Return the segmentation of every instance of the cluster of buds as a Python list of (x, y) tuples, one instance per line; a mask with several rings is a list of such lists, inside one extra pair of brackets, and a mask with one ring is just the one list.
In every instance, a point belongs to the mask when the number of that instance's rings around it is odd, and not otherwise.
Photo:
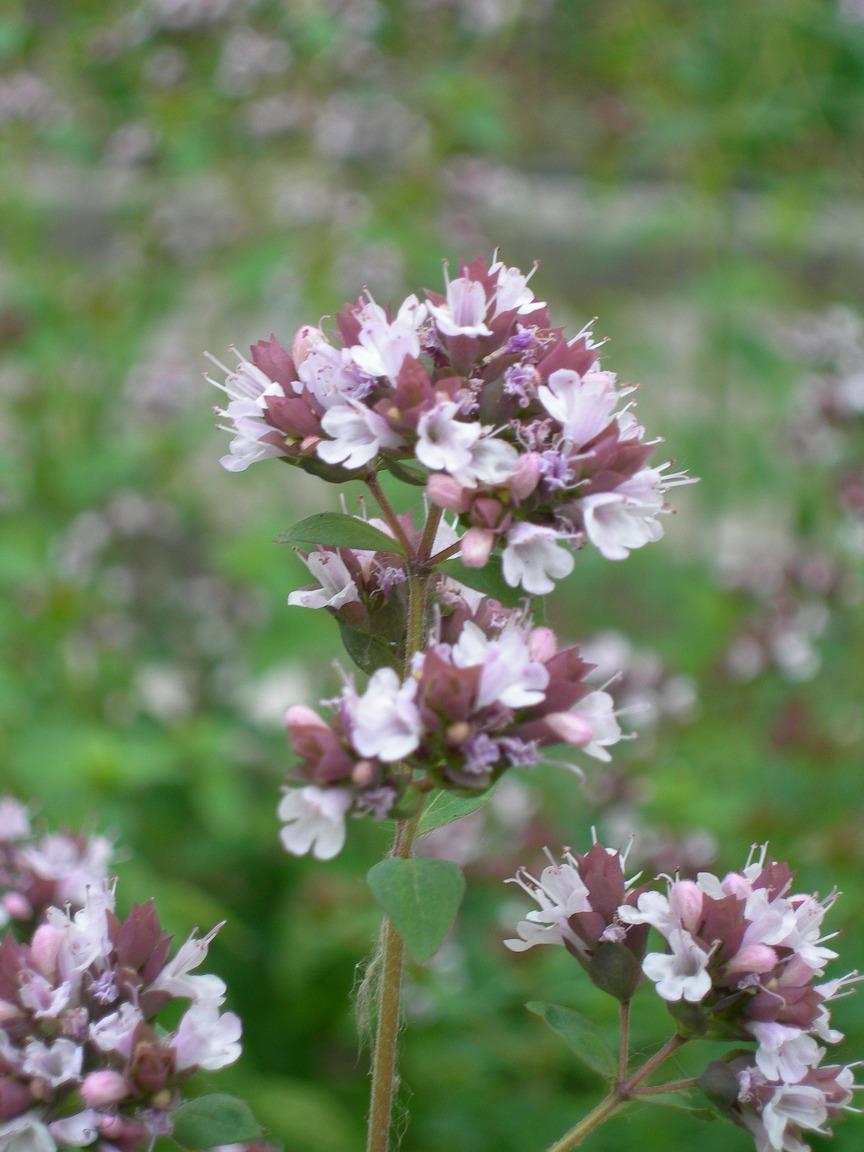
[(0, 796), (0, 931), (10, 925), (24, 929), (39, 921), (49, 907), (83, 906), (88, 889), (105, 883), (113, 846), (107, 838), (99, 836), (88, 837), (61, 833), (34, 834), (28, 809), (13, 798)]
[(608, 559), (624, 559), (631, 550), (663, 536), (659, 515), (667, 510), (663, 493), (687, 478), (646, 463), (654, 446), (634, 417), (629, 388), (618, 388), (614, 374), (601, 369), (589, 326), (571, 340), (551, 325), (546, 304), (535, 299), (527, 276), (495, 259), (489, 268), (480, 259), (461, 267), (460, 276), (447, 282), (445, 295), (428, 291), (425, 302), (409, 295), (394, 317), (370, 298), (362, 298), (335, 317), (340, 335), (329, 338), (320, 328), (305, 326), (296, 334), (289, 353), (275, 336), (256, 344), (234, 371), (221, 365), (228, 402), (219, 412), (233, 436), (223, 467), (237, 472), (262, 459), (279, 457), (333, 482), (367, 476), (383, 467), (424, 486), (429, 504), (454, 512), (463, 531), (461, 553), (464, 563), (481, 568), (498, 548), (507, 584), (531, 594), (545, 595), (574, 568), (571, 549), (589, 541)]
[[(179, 1104), (182, 1086), (197, 1069), (216, 1070), (234, 1062), (240, 1054), (240, 1020), (231, 1013), (221, 1013), (226, 987), (219, 977), (192, 973), (203, 961), (215, 930), (202, 939), (191, 938), (169, 959), (170, 937), (163, 932), (152, 904), (136, 905), (123, 921), (115, 915), (113, 886), (105, 883), (90, 886), (80, 909), (49, 908), (27, 943), (7, 935), (0, 945), (0, 1148), (52, 1152), (59, 1147), (94, 1147), (100, 1152), (137, 1152), (172, 1132), (172, 1113)], [(157, 1014), (176, 1001), (187, 1005), (175, 1028), (168, 1033), (157, 1024)]]
[(350, 811), (382, 817), (403, 816), (413, 810), (431, 787), (444, 787), (476, 795), (492, 786), (509, 767), (537, 764), (548, 746), (565, 743), (603, 761), (610, 756), (606, 749), (622, 738), (610, 695), (585, 683), (589, 668), (575, 647), (559, 649), (552, 631), (483, 601), (472, 619), (459, 612), (441, 620), (438, 637), (412, 659), (409, 674), (403, 679), (388, 666), (375, 671), (362, 695), (348, 680), (328, 720), (306, 706), (289, 707), (285, 722), (307, 786), (287, 790), (280, 807), (283, 846), (298, 855), (313, 849), (322, 860), (337, 855), (345, 839), (345, 817)]
[[(551, 861), (538, 880), (521, 871), (514, 880), (540, 905), (517, 925), (518, 938), (505, 943), (517, 952), (542, 943), (563, 944), (584, 966), (596, 985), (628, 1002), (644, 974), (668, 1006), (680, 1037), (707, 1035), (753, 1043), (755, 1048), (710, 1066), (701, 1083), (711, 1095), (722, 1099), (732, 1118), (754, 1133), (759, 1152), (804, 1152), (800, 1129), (823, 1131), (826, 1120), (850, 1103), (853, 1086), (852, 1067), (822, 1065), (826, 1047), (844, 1038), (831, 1024), (829, 1004), (860, 979), (857, 973), (825, 981), (825, 965), (837, 956), (822, 934), (822, 920), (835, 899), (791, 892), (792, 874), (785, 864), (768, 861), (766, 849), (753, 850), (743, 870), (721, 877), (700, 872), (695, 880), (666, 879), (666, 891), (624, 880), (625, 858), (596, 844), (585, 857), (566, 852), (560, 865)], [(666, 951), (647, 952), (649, 928), (655, 929), (665, 941)]]

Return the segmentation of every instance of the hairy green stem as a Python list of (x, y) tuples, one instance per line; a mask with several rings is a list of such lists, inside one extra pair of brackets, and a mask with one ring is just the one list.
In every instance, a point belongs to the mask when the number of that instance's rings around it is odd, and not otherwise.
[(665, 1083), (639, 1088), (636, 1094), (636, 1098), (648, 1097), (660, 1094), (669, 1093), (688, 1090), (696, 1086), (699, 1082), (697, 1077), (692, 1077), (674, 1081), (670, 1081)]
[[(397, 1065), (404, 949), (402, 940), (389, 919), (384, 917), (380, 938), (376, 1034), (372, 1065), (372, 1080), (366, 1152), (389, 1152), (393, 1104), (398, 1081)], [(405, 654), (405, 674), (409, 676), (412, 657), (425, 643), (428, 586), (431, 573), (415, 572), (409, 579), (409, 602)], [(398, 822), (391, 856), (406, 859), (411, 856), (422, 808), (411, 817)], [(425, 525), (419, 551), (422, 558), (424, 547), (431, 548), (440, 514), (430, 528), (431, 513)]]
[(630, 1026), (630, 1000), (621, 1002), (620, 1009), (620, 1029), (618, 1079), (623, 1082), (626, 1078), (629, 1062)]
[[(569, 1152), (583, 1143), (584, 1139), (611, 1117), (631, 1099), (638, 1099), (637, 1087), (668, 1059), (687, 1041), (677, 1034), (672, 1037), (628, 1079), (620, 1080), (603, 1100), (555, 1143), (549, 1147), (548, 1152)], [(652, 1094), (656, 1091), (675, 1090), (665, 1084), (654, 1089), (644, 1089), (642, 1094)], [(629, 1016), (626, 1024), (622, 1005), (622, 1038), (626, 1028), (629, 1033)], [(691, 1086), (691, 1082), (671, 1082), (676, 1087), (683, 1085)]]

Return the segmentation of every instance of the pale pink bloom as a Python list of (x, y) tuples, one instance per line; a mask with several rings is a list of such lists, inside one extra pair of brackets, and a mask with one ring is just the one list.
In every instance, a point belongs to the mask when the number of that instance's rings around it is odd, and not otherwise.
[(566, 861), (561, 864), (553, 864), (543, 870), (538, 881), (521, 869), (511, 882), (518, 884), (539, 905), (538, 909), (528, 912), (526, 918), (517, 924), (518, 939), (504, 940), (505, 946), (512, 951), (520, 952), (539, 944), (561, 944), (566, 940), (578, 949), (585, 947), (577, 934), (569, 927), (568, 920), (574, 914), (591, 911), (587, 889), (576, 866)]
[(35, 874), (43, 879), (55, 881), (56, 887), (56, 897), (59, 903), (84, 904), (89, 889), (104, 884), (113, 849), (111, 841), (104, 837), (90, 837), (84, 842), (63, 834), (49, 834), (34, 844), (28, 846), (22, 850), (22, 857)]
[(288, 605), (310, 608), (330, 608), (335, 610), (360, 599), (359, 591), (349, 570), (338, 552), (329, 551), (316, 551), (302, 558), (311, 574), (318, 582), (320, 587), (312, 589), (302, 589), (292, 592), (288, 598)]
[(201, 1001), (193, 1005), (183, 1016), (173, 1039), (172, 1046), (175, 1052), (177, 1071), (198, 1066), (208, 1071), (215, 1071), (236, 1061), (241, 1053), (240, 1039), (242, 1030), (240, 1019), (233, 1013), (228, 1012), (220, 1015), (218, 1005), (209, 1001)]
[(469, 620), (464, 625), (457, 642), (452, 649), (453, 664), (459, 668), (482, 666), (475, 704), (477, 708), (484, 708), (496, 701), (514, 709), (530, 707), (543, 701), (550, 676), (544, 665), (533, 660), (529, 645), (530, 634), (516, 622), (510, 622), (497, 637), (491, 638)]
[(281, 829), (280, 837), (283, 847), (293, 855), (304, 855), (311, 850), (316, 858), (322, 860), (332, 859), (340, 852), (345, 840), (345, 816), (352, 804), (352, 796), (347, 790), (338, 788), (323, 789), (313, 786), (288, 790), (281, 800), (278, 811), (279, 818), (286, 825)]
[(107, 913), (114, 908), (113, 890), (108, 885), (88, 889), (84, 906), (73, 915), (55, 908), (48, 909), (46, 916), (49, 925), (59, 930), (64, 936), (57, 955), (58, 966), (64, 977), (76, 981), (82, 972), (94, 964), (103, 963), (111, 950)]
[(379, 414), (358, 401), (348, 399), (330, 408), (324, 415), (321, 422), (322, 430), (333, 439), (320, 441), (315, 448), (318, 456), (327, 463), (340, 465), (348, 469), (357, 469), (370, 462), (382, 448), (396, 448), (405, 444), (402, 439)]
[(640, 894), (634, 906), (624, 906), (619, 911), (620, 918), (628, 924), (649, 924), (666, 937), (672, 930), (682, 928), (691, 933), (698, 927), (703, 905), (703, 893), (694, 882), (685, 880), (672, 883), (666, 896), (659, 892), (650, 890)]
[(590, 740), (579, 744), (587, 754), (600, 761), (610, 761), (611, 757), (606, 749), (618, 743), (623, 735), (614, 713), (614, 701), (608, 693), (598, 690), (591, 693), (573, 705), (568, 715), (586, 724), (590, 731)]
[(434, 320), (439, 332), (446, 336), (466, 336), (475, 337), (491, 335), (491, 331), (486, 324), (487, 304), (485, 289), (482, 284), (464, 277), (448, 282), (446, 290), (446, 302), (441, 305), (427, 304), (428, 309)]
[(592, 368), (583, 377), (571, 369), (559, 369), (549, 375), (548, 386), (541, 386), (538, 390), (538, 398), (548, 413), (561, 424), (565, 439), (578, 448), (590, 441), (609, 424), (620, 398), (614, 387), (616, 376), (611, 373)]
[(365, 373), (372, 377), (386, 377), (395, 384), (406, 356), (415, 359), (420, 355), (419, 327), (426, 315), (426, 306), (420, 303), (415, 295), (411, 295), (403, 302), (394, 321), (389, 322), (383, 309), (372, 301), (365, 305), (358, 316), (360, 322), (359, 345), (349, 350), (354, 362)]
[(48, 1129), (42, 1121), (42, 1113), (36, 1109), (0, 1125), (0, 1152), (56, 1152), (56, 1144)]
[(487, 434), (472, 445), (468, 462), (458, 473), (454, 473), (455, 478), (464, 486), (471, 488), (479, 486), (497, 487), (506, 484), (517, 471), (520, 458), (517, 450), (511, 443)]
[(757, 1152), (809, 1152), (809, 1146), (799, 1139), (797, 1129), (827, 1134), (824, 1126), (828, 1119), (828, 1110), (825, 1095), (818, 1087), (802, 1084), (789, 1085), (781, 1083), (776, 1086), (770, 1098), (763, 1108), (759, 1120), (764, 1137), (761, 1143), (757, 1134)]
[(615, 491), (595, 494), (584, 497), (581, 502), (585, 531), (589, 539), (608, 560), (624, 560), (631, 551), (663, 537), (663, 527), (656, 518), (664, 509), (659, 471), (655, 469), (644, 469), (618, 487)]
[(364, 757), (375, 757), (385, 762), (395, 762), (411, 754), (419, 745), (423, 729), (420, 713), (414, 701), (417, 684), (415, 679), (410, 678), (403, 685), (394, 669), (383, 668), (376, 671), (370, 679), (365, 694), (348, 701), (352, 724), (350, 738), (355, 749)]
[(753, 1022), (748, 1025), (758, 1045), (755, 1054), (756, 1065), (768, 1080), (778, 1080), (791, 1084), (797, 1083), (805, 1077), (812, 1067), (816, 1066), (826, 1051), (818, 1045), (813, 1037), (801, 1029), (774, 1022)]
[(116, 1052), (125, 1057), (129, 1057), (135, 1032), (143, 1018), (142, 1013), (130, 1003), (124, 1003), (117, 1012), (109, 1014), (98, 1021), (91, 1023), (89, 1030), (89, 1038), (102, 1052)]
[(72, 1148), (85, 1147), (91, 1144), (99, 1137), (102, 1114), (92, 1109), (88, 1109), (73, 1115), (52, 1122), (49, 1126), (49, 1130), (52, 1136), (60, 1145)]
[(665, 1000), (697, 1003), (704, 999), (712, 987), (712, 981), (707, 969), (711, 954), (704, 951), (687, 931), (675, 928), (670, 932), (667, 941), (671, 949), (670, 954), (650, 953), (645, 956), (642, 967), (645, 974), (655, 985), (657, 993)]
[(0, 801), (0, 842), (18, 840), (30, 835), (30, 823), (28, 810), (24, 805), (9, 797), (2, 797)]
[(192, 1000), (205, 1000), (221, 1003), (225, 998), (226, 986), (220, 977), (208, 974), (194, 975), (189, 974), (202, 963), (207, 955), (209, 946), (222, 926), (218, 924), (200, 940), (193, 933), (180, 948), (175, 956), (168, 961), (151, 985), (149, 990), (165, 992), (174, 997), (180, 997)]
[(417, 426), (418, 439), (415, 451), (419, 461), (430, 469), (446, 471), (457, 478), (470, 465), (472, 457), (471, 448), (484, 431), (479, 423), (470, 423), (457, 419), (459, 407), (455, 401), (442, 401), (421, 416)]
[(292, 385), (296, 394), (302, 393), (304, 387), (325, 410), (344, 402), (356, 392), (363, 382), (349, 350), (332, 346), (322, 337), (310, 337), (311, 343), (306, 356), (297, 369), (299, 380)]
[(272, 381), (253, 363), (241, 358), (237, 368), (233, 372), (214, 358), (209, 357), (226, 375), (225, 383), (220, 383), (207, 376), (209, 382), (229, 395), (229, 406), (217, 411), (228, 423), (219, 426), (234, 435), (229, 445), (229, 454), (219, 461), (227, 471), (238, 472), (263, 459), (278, 457), (284, 453), (284, 447), (274, 442), (279, 434), (265, 419), (267, 396), (285, 397), (282, 386)]
[(502, 569), (505, 580), (510, 587), (523, 587), (526, 592), (532, 595), (545, 595), (553, 591), (556, 579), (562, 579), (571, 573), (575, 563), (572, 554), (558, 543), (562, 536), (554, 529), (522, 522), (510, 529), (502, 556)]
[(509, 267), (496, 260), (489, 268), (490, 275), (497, 273), (495, 293), (495, 316), (516, 308), (518, 315), (525, 315), (544, 307), (546, 303), (536, 300), (533, 293), (527, 286), (537, 266), (525, 276), (517, 267)]
[(70, 1039), (60, 1038), (49, 1045), (37, 1040), (32, 1040), (25, 1046), (24, 1055), (23, 1070), (26, 1075), (39, 1078), (55, 1088), (70, 1081), (80, 1079), (83, 1062), (83, 1048)]
[(57, 985), (37, 972), (31, 972), (22, 979), (20, 994), (21, 1003), (39, 1019), (55, 1019), (69, 1002), (72, 992), (71, 985), (67, 980)]

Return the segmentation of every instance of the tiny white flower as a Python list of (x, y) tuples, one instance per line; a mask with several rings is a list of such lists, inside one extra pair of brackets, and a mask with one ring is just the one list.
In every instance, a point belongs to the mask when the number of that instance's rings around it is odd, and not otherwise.
[(400, 436), (392, 430), (385, 419), (376, 412), (357, 401), (348, 400), (331, 407), (324, 415), (321, 422), (322, 429), (333, 439), (320, 441), (315, 448), (318, 456), (327, 463), (340, 465), (348, 469), (356, 469), (371, 461), (382, 448), (394, 448), (402, 446), (404, 442)]
[(330, 608), (336, 610), (347, 604), (360, 601), (360, 594), (352, 576), (344, 561), (338, 552), (326, 551), (316, 551), (302, 558), (313, 577), (318, 581), (320, 587), (312, 589), (302, 589), (292, 592), (288, 598), (288, 605), (310, 608)]
[(489, 268), (490, 275), (497, 273), (495, 296), (495, 316), (515, 308), (519, 315), (525, 315), (544, 307), (546, 303), (536, 300), (533, 293), (527, 286), (537, 266), (525, 276), (517, 267), (507, 267), (500, 261), (495, 261)]
[(683, 1000), (698, 1004), (712, 988), (712, 981), (707, 967), (711, 956), (700, 947), (689, 933), (681, 929), (672, 929), (667, 940), (672, 953), (650, 953), (645, 956), (642, 967), (645, 974), (655, 985), (657, 993), (665, 1000), (673, 1002)]
[(229, 396), (228, 406), (217, 411), (229, 423), (219, 426), (235, 435), (229, 445), (229, 454), (220, 459), (221, 466), (231, 472), (243, 471), (253, 463), (284, 454), (284, 449), (278, 441), (280, 433), (265, 420), (266, 398), (270, 396), (284, 397), (284, 390), (251, 362), (241, 359), (237, 369), (232, 371), (211, 356), (210, 358), (226, 375), (225, 383), (220, 383), (207, 376), (208, 381)]
[(304, 855), (311, 850), (316, 858), (322, 860), (332, 859), (340, 852), (345, 840), (345, 816), (352, 803), (352, 796), (346, 789), (336, 788), (323, 789), (312, 786), (288, 790), (280, 802), (278, 812), (279, 818), (285, 824), (279, 835), (284, 848), (293, 855)]
[(484, 436), (471, 446), (469, 462), (459, 473), (453, 473), (456, 479), (466, 487), (475, 487), (479, 485), (498, 486), (505, 484), (514, 474), (518, 467), (520, 458), (517, 449), (510, 443), (494, 436)]
[(43, 1080), (52, 1087), (57, 1087), (70, 1081), (80, 1079), (83, 1065), (83, 1047), (69, 1039), (61, 1038), (49, 1045), (37, 1040), (32, 1040), (27, 1043), (24, 1052), (23, 1070), (26, 1075)]
[(482, 666), (475, 704), (476, 708), (484, 708), (497, 700), (509, 708), (526, 708), (542, 702), (550, 676), (544, 665), (532, 659), (525, 630), (516, 625), (508, 624), (496, 638), (490, 639), (473, 622), (469, 621), (464, 624), (458, 640), (452, 650), (452, 661), (457, 668)]
[(423, 730), (421, 717), (414, 700), (417, 684), (412, 677), (403, 684), (394, 669), (383, 668), (376, 671), (370, 679), (365, 694), (349, 702), (352, 722), (351, 742), (361, 756), (378, 758), (385, 762), (395, 762), (411, 754), (419, 745)]
[(459, 407), (455, 401), (442, 401), (421, 416), (417, 426), (418, 440), (415, 451), (420, 462), (432, 470), (443, 470), (457, 477), (471, 462), (471, 449), (482, 433), (482, 427), (478, 422), (471, 423), (457, 419)]
[(72, 1148), (84, 1147), (93, 1143), (99, 1137), (99, 1124), (102, 1117), (100, 1113), (93, 1109), (88, 1109), (73, 1115), (52, 1122), (49, 1127), (50, 1133), (60, 1145)]
[(130, 1003), (124, 1003), (117, 1012), (112, 1013), (91, 1024), (89, 1030), (89, 1039), (103, 1052), (116, 1052), (127, 1058), (131, 1053), (132, 1042), (135, 1031), (143, 1019), (142, 1013)]
[(200, 940), (193, 933), (180, 948), (175, 956), (166, 963), (162, 970), (150, 986), (149, 990), (165, 992), (174, 997), (180, 997), (192, 1000), (205, 1000), (220, 1004), (224, 999), (227, 987), (220, 977), (209, 974), (191, 975), (190, 973), (204, 961), (210, 944), (222, 926), (218, 924)]
[(796, 1128), (819, 1132), (823, 1132), (828, 1116), (825, 1094), (818, 1088), (802, 1084), (791, 1085), (779, 1084), (763, 1109), (761, 1119), (770, 1147), (777, 1152), (802, 1152), (808, 1147), (797, 1139), (797, 1133), (789, 1130)]
[(606, 559), (615, 560), (625, 559), (631, 550), (639, 548), (650, 542), (655, 542), (663, 536), (663, 527), (656, 518), (663, 510), (663, 501), (659, 487), (652, 485), (651, 478), (654, 471), (647, 468), (611, 492), (593, 494), (583, 498), (581, 502), (586, 535)]
[(541, 944), (561, 944), (566, 940), (578, 949), (585, 948), (580, 939), (569, 926), (569, 918), (575, 914), (591, 910), (587, 888), (582, 880), (577, 867), (566, 861), (561, 864), (555, 864), (544, 869), (538, 882), (526, 872), (520, 871), (513, 880), (538, 904), (540, 908), (528, 912), (526, 918), (517, 924), (518, 938), (504, 940), (505, 946), (512, 951), (519, 952)]
[(448, 282), (446, 292), (446, 302), (441, 305), (428, 304), (428, 309), (434, 320), (439, 332), (447, 336), (467, 336), (474, 337), (491, 335), (491, 331), (486, 324), (487, 304), (485, 289), (482, 284), (464, 277)]
[(0, 801), (0, 842), (7, 842), (22, 839), (30, 835), (30, 822), (28, 810), (24, 805), (9, 797), (2, 797)]
[(42, 1116), (39, 1111), (34, 1110), (0, 1125), (0, 1152), (56, 1152), (56, 1144), (48, 1129), (42, 1121)]
[(755, 1058), (758, 1068), (768, 1080), (777, 1080), (792, 1084), (802, 1081), (809, 1071), (818, 1064), (825, 1052), (817, 1043), (815, 1039), (801, 1029), (774, 1022), (753, 1022), (748, 1027), (758, 1043)]
[(411, 295), (403, 302), (394, 321), (388, 322), (385, 311), (371, 300), (361, 311), (358, 318), (360, 322), (359, 345), (349, 350), (352, 358), (362, 371), (373, 377), (386, 377), (395, 384), (406, 356), (415, 359), (420, 353), (419, 327), (426, 315), (426, 306), (420, 303), (415, 295)]
[(505, 580), (510, 587), (523, 587), (530, 595), (545, 595), (554, 590), (555, 580), (565, 578), (573, 569), (575, 563), (572, 554), (558, 543), (562, 536), (554, 529), (522, 522), (508, 531), (506, 546), (502, 555), (502, 569)]
[(615, 716), (614, 701), (608, 693), (599, 690), (590, 693), (573, 705), (569, 714), (585, 722), (591, 730), (591, 739), (586, 743), (579, 743), (583, 751), (596, 759), (607, 762), (612, 759), (606, 749), (618, 743), (623, 734)]
[(619, 400), (619, 396), (614, 387), (615, 375), (592, 367), (583, 377), (571, 369), (559, 369), (549, 375), (548, 385), (538, 388), (538, 398), (548, 413), (562, 425), (564, 438), (578, 448), (589, 442), (610, 423)]
[(235, 1014), (229, 1012), (220, 1015), (218, 1005), (209, 1001), (202, 1001), (193, 1005), (183, 1016), (172, 1042), (178, 1071), (196, 1067), (209, 1071), (215, 1071), (236, 1061), (241, 1053), (240, 1039), (242, 1030), (241, 1022)]

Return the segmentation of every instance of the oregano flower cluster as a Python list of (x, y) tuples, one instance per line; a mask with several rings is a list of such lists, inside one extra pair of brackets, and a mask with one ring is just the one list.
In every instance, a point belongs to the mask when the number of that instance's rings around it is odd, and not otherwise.
[(465, 564), (483, 568), (493, 550), (500, 552), (506, 584), (536, 596), (546, 594), (573, 569), (572, 549), (588, 541), (609, 559), (624, 559), (631, 550), (661, 538), (665, 491), (687, 477), (647, 462), (655, 445), (636, 418), (630, 388), (619, 388), (614, 374), (602, 369), (590, 324), (570, 340), (551, 323), (546, 304), (534, 298), (529, 276), (495, 258), (488, 268), (481, 259), (460, 266), (460, 276), (447, 281), (445, 294), (428, 291), (424, 301), (411, 294), (392, 315), (370, 297), (360, 299), (336, 315), (336, 334), (308, 324), (299, 330), (288, 349), (274, 336), (257, 343), (234, 370), (223, 366), (227, 406), (218, 410), (233, 438), (222, 466), (237, 472), (265, 458), (280, 457), (336, 483), (385, 468), (424, 487), (429, 503), (455, 513), (464, 532), (461, 552)]
[[(517, 924), (517, 937), (504, 942), (516, 952), (541, 944), (562, 944), (583, 966), (594, 983), (627, 1005), (645, 977), (668, 1007), (675, 1023), (677, 1048), (691, 1038), (705, 1036), (753, 1045), (749, 1050), (734, 1050), (728, 1060), (712, 1062), (696, 1082), (736, 1122), (753, 1133), (758, 1152), (806, 1152), (804, 1132), (826, 1133), (828, 1122), (850, 1106), (854, 1089), (854, 1065), (824, 1063), (828, 1047), (844, 1039), (831, 1022), (831, 1004), (862, 978), (855, 972), (827, 980), (824, 967), (837, 957), (822, 929), (823, 918), (836, 899), (793, 891), (793, 875), (786, 864), (770, 861), (766, 846), (753, 850), (744, 868), (721, 877), (703, 871), (695, 880), (660, 878), (662, 888), (625, 878), (626, 856), (595, 843), (585, 856), (566, 850), (560, 863), (552, 860), (536, 879), (522, 869), (513, 880), (539, 905)], [(664, 950), (649, 950), (649, 929), (660, 935)]]
[[(240, 1055), (241, 1022), (234, 1013), (222, 1011), (227, 989), (220, 977), (196, 973), (218, 928), (199, 939), (194, 933), (174, 954), (152, 903), (135, 905), (124, 919), (115, 912), (115, 886), (94, 861), (105, 863), (105, 840), (58, 837), (72, 866), (63, 900), (38, 912), (31, 901), (29, 917), (17, 916), (18, 938), (8, 930), (0, 942), (0, 1148), (10, 1152), (54, 1152), (59, 1148), (95, 1148), (100, 1152), (136, 1152), (151, 1148), (157, 1138), (171, 1136), (187, 1082), (199, 1070), (211, 1072), (233, 1063)], [(30, 834), (27, 810), (11, 798), (0, 798), (5, 857), (10, 856), (9, 843), (25, 841)], [(0, 902), (14, 911), (33, 894), (26, 868), (12, 875), (4, 868), (0, 881)], [(40, 866), (51, 836), (19, 848), (24, 864)], [(177, 1023), (168, 1031), (158, 1023), (164, 1010), (172, 1010)], [(80, 862), (90, 860), (83, 890), (68, 884), (80, 878)]]

